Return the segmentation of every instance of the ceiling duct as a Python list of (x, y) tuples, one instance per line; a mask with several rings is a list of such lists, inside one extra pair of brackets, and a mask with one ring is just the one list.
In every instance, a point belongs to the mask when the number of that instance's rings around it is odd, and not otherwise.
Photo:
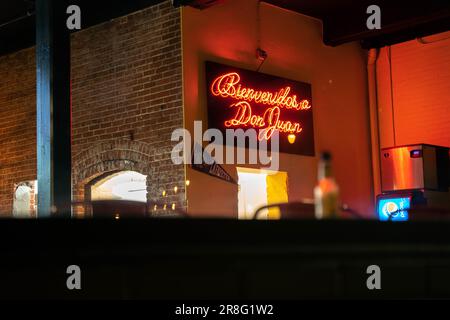
[(199, 9), (205, 9), (217, 4), (224, 2), (226, 0), (172, 0), (173, 4), (175, 7), (184, 6), (190, 6)]

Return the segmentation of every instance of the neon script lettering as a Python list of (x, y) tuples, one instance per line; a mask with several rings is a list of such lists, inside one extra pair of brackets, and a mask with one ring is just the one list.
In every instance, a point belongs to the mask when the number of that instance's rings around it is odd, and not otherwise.
[[(257, 90), (245, 87), (240, 84), (241, 79), (239, 74), (235, 72), (231, 72), (217, 77), (212, 83), (210, 88), (212, 95), (224, 98), (231, 98), (240, 101), (230, 105), (230, 107), (235, 108), (236, 112), (234, 117), (224, 123), (226, 127), (238, 127), (247, 126), (261, 129), (258, 136), (259, 140), (270, 139), (277, 129), (280, 133), (295, 134), (300, 133), (303, 129), (300, 123), (282, 120), (280, 119), (282, 108), (289, 109), (293, 109), (298, 111), (307, 110), (311, 108), (309, 101), (305, 99), (298, 101), (297, 96), (291, 94), (291, 87), (287, 86), (275, 92)], [(263, 115), (257, 115), (253, 113), (251, 102), (268, 105)]]
[(223, 98), (229, 97), (238, 100), (242, 100), (274, 106), (284, 107), (288, 109), (305, 110), (311, 108), (309, 101), (305, 99), (298, 102), (296, 95), (289, 95), (292, 88), (288, 86), (276, 92), (262, 91), (258, 91), (254, 89), (243, 87), (240, 83), (240, 77), (238, 73), (232, 72), (218, 77), (214, 80), (211, 86), (211, 91), (214, 96), (219, 96)]
[(290, 121), (283, 121), (279, 119), (281, 111), (278, 106), (267, 108), (263, 116), (259, 116), (252, 114), (252, 109), (250, 104), (246, 101), (242, 101), (231, 105), (231, 107), (236, 107), (237, 111), (233, 119), (225, 121), (225, 127), (250, 126), (256, 128), (263, 128), (259, 131), (258, 138), (260, 141), (264, 139), (270, 139), (276, 130), (285, 133), (300, 133), (302, 129), (299, 123), (293, 123)]

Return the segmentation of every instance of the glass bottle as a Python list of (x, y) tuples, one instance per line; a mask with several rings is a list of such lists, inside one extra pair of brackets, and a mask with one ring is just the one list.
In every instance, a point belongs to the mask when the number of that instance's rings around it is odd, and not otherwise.
[(331, 154), (327, 152), (322, 152), (318, 166), (318, 183), (314, 189), (315, 211), (315, 217), (318, 219), (337, 218), (339, 211), (339, 188), (333, 176), (331, 160)]

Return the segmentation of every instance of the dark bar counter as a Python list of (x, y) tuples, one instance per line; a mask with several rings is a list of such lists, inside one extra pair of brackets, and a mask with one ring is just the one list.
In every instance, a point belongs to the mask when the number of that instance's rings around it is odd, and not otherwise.
[[(249, 221), (197, 219), (76, 220), (55, 219), (25, 220), (0, 220), (0, 299), (46, 299), (248, 299), (356, 298), (450, 298), (450, 221), (391, 223), (357, 220), (335, 221), (284, 220), (276, 221)], [(68, 265), (77, 265), (81, 268), (82, 290), (68, 290), (66, 286)], [(378, 265), (381, 269), (381, 290), (369, 290), (365, 284), (369, 275), (365, 272), (369, 265)]]

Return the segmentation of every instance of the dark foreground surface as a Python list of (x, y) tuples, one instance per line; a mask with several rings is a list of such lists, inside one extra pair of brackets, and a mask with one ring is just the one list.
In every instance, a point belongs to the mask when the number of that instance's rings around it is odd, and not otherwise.
[[(160, 219), (122, 220), (0, 220), (0, 299), (80, 299), (290, 299), (313, 298), (450, 298), (450, 222), (436, 222), (383, 223), (368, 221), (256, 221)], [(378, 265), (381, 270), (381, 290), (369, 290), (365, 284), (369, 275), (365, 272), (369, 265)], [(81, 290), (69, 290), (65, 283), (69, 276), (65, 271), (70, 264), (81, 268)]]

